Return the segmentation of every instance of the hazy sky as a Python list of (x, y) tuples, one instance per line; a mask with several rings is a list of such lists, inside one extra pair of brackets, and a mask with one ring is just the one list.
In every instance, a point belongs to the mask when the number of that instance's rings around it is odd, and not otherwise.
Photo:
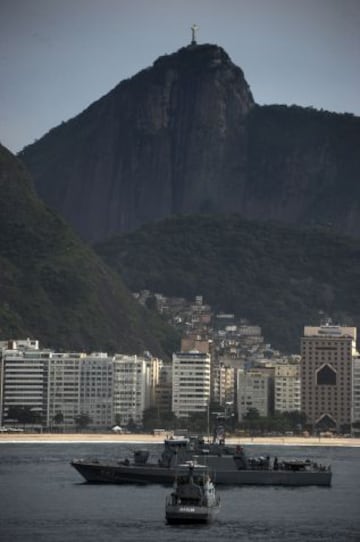
[(295, 104), (360, 115), (360, 0), (0, 0), (0, 142), (14, 152), (37, 139), (53, 127), (79, 113), (96, 100), (108, 92), (122, 80), (151, 65), (158, 56), (174, 52), (191, 41), (190, 27), (194, 23), (199, 24), (198, 43), (213, 43), (223, 47), (235, 63), (243, 69), (257, 104)]

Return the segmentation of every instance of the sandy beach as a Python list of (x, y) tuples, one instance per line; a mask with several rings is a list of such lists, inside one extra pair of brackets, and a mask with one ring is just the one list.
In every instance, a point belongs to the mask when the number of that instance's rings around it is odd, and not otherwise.
[[(64, 433), (60, 434), (48, 433), (0, 433), (0, 444), (13, 443), (77, 443), (81, 442), (98, 443), (115, 443), (119, 442), (132, 443), (162, 443), (165, 436), (155, 436), (148, 434), (124, 434), (102, 433)], [(314, 437), (300, 437), (280, 436), (278, 437), (230, 437), (226, 440), (228, 444), (259, 445), (309, 446), (333, 446), (360, 447), (360, 438)]]

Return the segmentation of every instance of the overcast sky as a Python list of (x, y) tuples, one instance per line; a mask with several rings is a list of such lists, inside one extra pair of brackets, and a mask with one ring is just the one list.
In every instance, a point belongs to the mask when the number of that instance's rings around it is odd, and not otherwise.
[(199, 24), (198, 43), (212, 43), (224, 47), (234, 63), (242, 67), (257, 104), (292, 104), (360, 115), (360, 0), (0, 0), (0, 142), (13, 152), (17, 152), (58, 124), (78, 114), (94, 101), (108, 92), (122, 80), (149, 66), (161, 55), (174, 52), (191, 41), (191, 24)]

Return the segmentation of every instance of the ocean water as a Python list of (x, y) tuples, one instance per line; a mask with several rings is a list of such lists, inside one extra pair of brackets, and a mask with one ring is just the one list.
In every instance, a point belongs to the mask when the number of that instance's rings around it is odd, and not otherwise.
[[(320, 463), (332, 465), (333, 483), (331, 488), (319, 487), (288, 488), (282, 487), (237, 487), (217, 488), (223, 505), (213, 524), (202, 526), (168, 526), (165, 521), (165, 498), (171, 489), (162, 486), (104, 485), (91, 485), (84, 483), (81, 476), (68, 464), (73, 457), (130, 457), (134, 450), (147, 446), (136, 444), (91, 443), (47, 444), (2, 443), (0, 449), (0, 542), (79, 542), (170, 541), (212, 542), (240, 541), (293, 542), (360, 542), (360, 448), (247, 446), (249, 455), (268, 455), (281, 457), (311, 457)], [(147, 445), (155, 458), (161, 445)]]

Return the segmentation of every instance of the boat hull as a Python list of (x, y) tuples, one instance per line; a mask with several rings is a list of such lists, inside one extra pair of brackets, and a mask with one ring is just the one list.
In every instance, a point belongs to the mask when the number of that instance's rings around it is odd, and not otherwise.
[(166, 507), (166, 520), (168, 524), (196, 524), (203, 523), (203, 524), (211, 522), (219, 511), (219, 506), (209, 507), (204, 506), (174, 505), (170, 505)]
[[(154, 464), (138, 465), (125, 465), (117, 463), (94, 462), (83, 460), (74, 460), (71, 464), (83, 477), (88, 483), (137, 484), (149, 484), (154, 483), (166, 485), (172, 485), (175, 474), (175, 468), (160, 467)], [(331, 471), (305, 471), (271, 470), (238, 470), (230, 468), (217, 469), (210, 465), (214, 472), (216, 485), (268, 485), (291, 486), (330, 486), (332, 477)]]

